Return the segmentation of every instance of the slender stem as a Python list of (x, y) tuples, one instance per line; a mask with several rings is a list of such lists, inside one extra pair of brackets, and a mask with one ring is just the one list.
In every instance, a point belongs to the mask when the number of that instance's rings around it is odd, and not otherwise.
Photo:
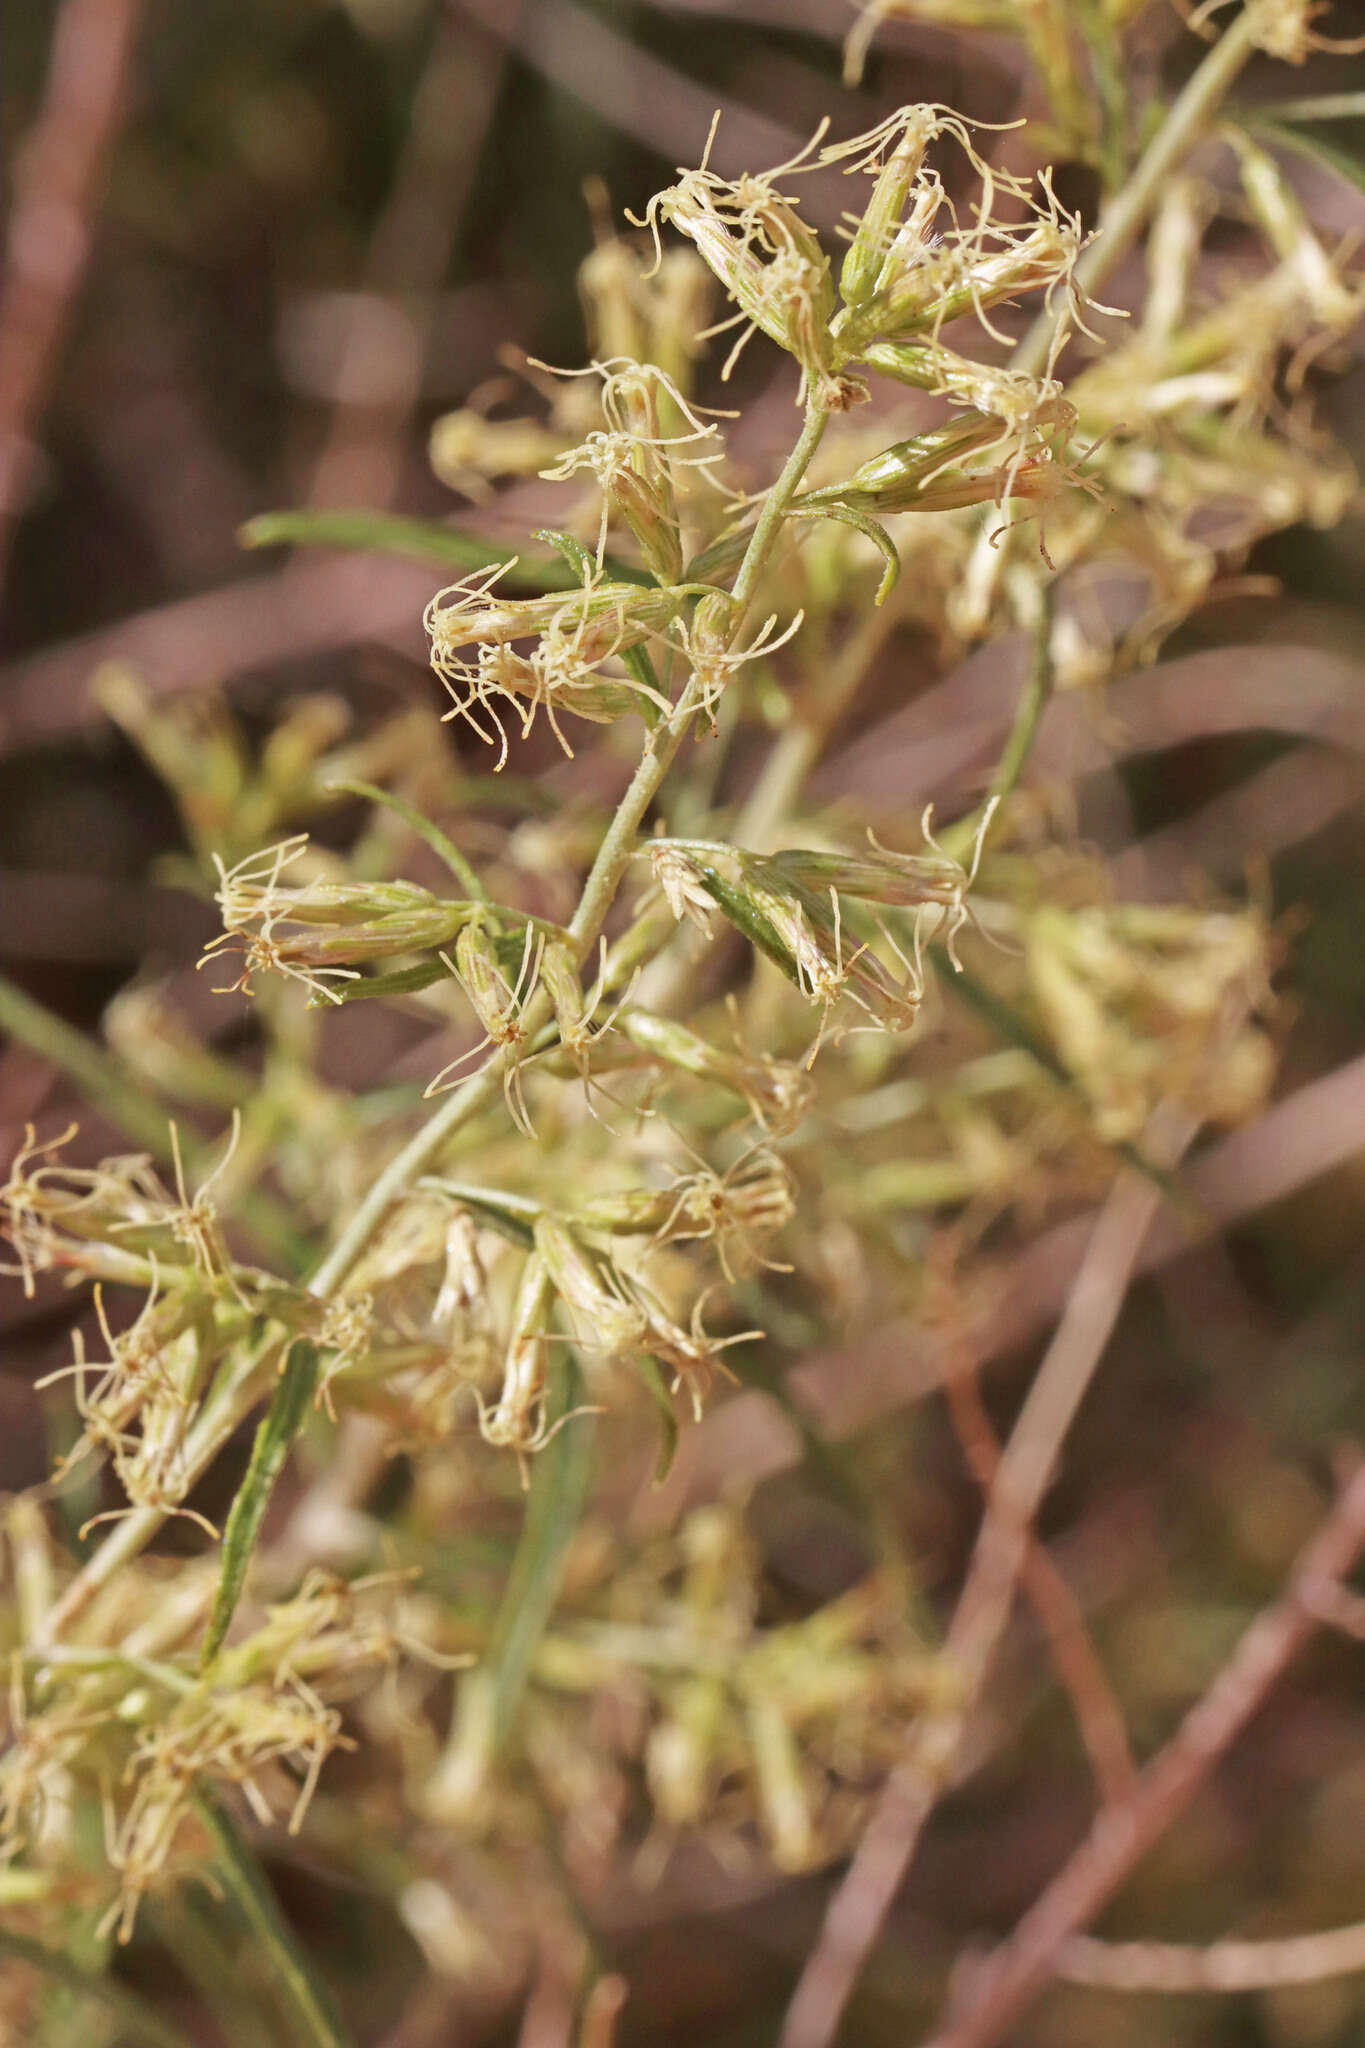
[[(1048, 584), (1043, 588), (1041, 613), (1035, 633), (1030, 664), (1011, 730), (989, 789), (987, 803), (996, 802), (1013, 793), (1021, 778), (1054, 686), (1055, 666), (1052, 657), (1052, 629), (1055, 607), (1055, 586)], [(970, 850), (984, 815), (984, 805), (953, 824), (939, 836), (942, 846), (960, 859)]]
[(279, 1993), (280, 2012), (301, 2048), (351, 2048), (352, 2036), (332, 2006), (330, 1994), (283, 1917), (256, 1860), (226, 1812), (210, 1794), (201, 1790), (194, 1799), (198, 1816), (214, 1846), (214, 1870), (242, 1914), (255, 1942), (270, 1962)]
[[(1159, 194), (1187, 154), (1201, 138), (1211, 118), (1256, 47), (1256, 35), (1279, 0), (1252, 0), (1206, 54), (1174, 102), (1126, 185), (1101, 213), (1100, 231), (1081, 256), (1074, 272), (1078, 292), (1091, 295), (1109, 278), (1134, 245)], [(1029, 376), (1045, 369), (1057, 327), (1053, 315), (1044, 312), (1015, 351), (1010, 366)]]
[(989, 792), (990, 799), (1000, 800), (1013, 793), (1025, 767), (1054, 686), (1055, 670), (1052, 654), (1052, 628), (1055, 605), (1055, 586), (1047, 585), (1043, 590), (1041, 615), (1037, 625), (1030, 667), (1013, 726)]
[(1251, 1623), (1226, 1663), (1165, 1746), (1147, 1765), (1129, 1802), (1099, 1814), (1086, 1838), (1019, 1922), (1013, 1934), (979, 1965), (971, 1992), (933, 2044), (933, 2048), (987, 2048), (1010, 2035), (1020, 2017), (1053, 1974), (1069, 1940), (1096, 1916), (1139, 1860), (1179, 1818), (1317, 1626), (1314, 1595), (1349, 1572), (1365, 1543), (1365, 1466), (1357, 1469), (1294, 1569), (1286, 1592)]
[[(672, 713), (650, 736), (637, 768), (598, 850), (569, 929), (581, 960), (586, 958), (604, 922), (636, 844), (639, 827), (672, 762), (702, 695), (696, 676), (688, 680)], [(359, 1257), (394, 1199), (430, 1165), (468, 1114), (488, 1098), (503, 1069), (499, 1057), (452, 1094), (383, 1170), (310, 1283), (310, 1291), (321, 1298), (334, 1292)], [(822, 437), (829, 415), (810, 407), (801, 433), (768, 498), (751, 537), (732, 590), (739, 603), (738, 626), (777, 537), (784, 516)], [(532, 1005), (525, 1023), (530, 1032), (538, 1022), (540, 1005)]]
[(1365, 1921), (1305, 1934), (1214, 1941), (1206, 1946), (1151, 1941), (1111, 1942), (1080, 1935), (1072, 1936), (1057, 1950), (1056, 1973), (1068, 1981), (1116, 1991), (1161, 1994), (1223, 1994), (1295, 1984), (1312, 1984), (1365, 1970)]
[(808, 408), (801, 433), (776, 482), (768, 494), (733, 585), (732, 594), (742, 608), (749, 604), (777, 537), (782, 521), (818, 447), (828, 423), (829, 414), (812, 406)]
[[(503, 1077), (507, 1055), (501, 1049), (484, 1067), (448, 1096), (382, 1170), (309, 1283), (309, 1292), (321, 1300), (334, 1294), (362, 1254), (395, 1200), (430, 1166), (465, 1119), (489, 1099)], [(696, 675), (689, 678), (668, 720), (652, 732), (630, 784), (599, 849), (570, 928), (580, 960), (586, 957), (604, 922), (634, 847), (639, 826), (673, 759), (703, 694)], [(827, 414), (810, 408), (796, 444), (766, 502), (738, 572), (733, 592), (740, 601), (736, 630), (780, 530), (781, 523), (827, 424)], [(142, 1506), (126, 1518), (76, 1576), (46, 1620), (45, 1639), (54, 1639), (119, 1568), (142, 1550), (165, 1520), (167, 1510)], [(246, 1381), (236, 1378), (220, 1400), (207, 1405), (185, 1442), (186, 1468), (196, 1477), (258, 1400), (261, 1389), (253, 1373)], [(539, 995), (525, 1008), (524, 1029), (532, 1041), (548, 1014), (548, 1003)]]
[(914, 1731), (906, 1756), (888, 1779), (806, 1961), (780, 2035), (779, 2048), (829, 2048), (959, 1751), (968, 1720), (984, 1689), (1009, 1612), (1036, 1513), (1058, 1453), (1111, 1336), (1159, 1197), (1150, 1185), (1127, 1175), (1119, 1180), (1102, 1210), (1062, 1318), (1000, 1459), (968, 1574), (946, 1639), (945, 1654), (960, 1676), (960, 1697), (928, 1712)]
[(308, 1290), (320, 1299), (331, 1296), (354, 1265), (397, 1196), (434, 1161), (452, 1132), (491, 1095), (502, 1071), (498, 1058), (451, 1093), (380, 1173), (310, 1281)]
[(1365, 91), (1355, 91), (1268, 102), (1253, 109), (1234, 109), (1238, 116), (1253, 126), (1262, 121), (1285, 122), (1307, 122), (1365, 118)]

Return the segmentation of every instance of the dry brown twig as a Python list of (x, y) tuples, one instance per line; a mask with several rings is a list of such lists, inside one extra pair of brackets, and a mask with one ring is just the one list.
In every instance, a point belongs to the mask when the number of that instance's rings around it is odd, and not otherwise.
[(20, 155), (0, 283), (0, 534), (0, 581), (14, 525), (22, 509), (32, 470), (32, 436), (54, 378), (58, 352), (89, 256), (102, 170), (123, 109), (129, 60), (141, 13), (140, 0), (65, 0), (54, 29), (43, 104)]
[(1222, 1994), (1313, 1983), (1365, 1970), (1365, 1922), (1313, 1933), (1251, 1940), (1227, 1939), (1203, 1947), (1157, 1942), (1110, 1942), (1077, 1935), (1065, 1941), (1057, 1954), (1056, 1975), (1069, 1982), (1118, 1991), (1161, 1994), (1188, 1993)]
[(1324, 1523), (1303, 1552), (1284, 1594), (1251, 1623), (1224, 1667), (1174, 1735), (1143, 1772), (1134, 1796), (1121, 1807), (1099, 1815), (1085, 1840), (1002, 1945), (979, 1967), (965, 2005), (933, 2043), (933, 2048), (984, 2048), (1001, 2039), (1055, 1972), (1066, 1945), (1100, 1911), (1143, 1855), (1176, 1821), (1319, 1623), (1321, 1604), (1352, 1567), (1365, 1543), (1365, 1465), (1357, 1465)]
[[(1031, 1526), (1063, 1441), (1108, 1342), (1160, 1198), (1152, 1182), (1124, 1175), (1102, 1208), (1060, 1322), (997, 1468), (972, 1563), (945, 1642), (945, 1655), (960, 1677), (959, 1700), (928, 1715), (916, 1730), (911, 1752), (888, 1780), (803, 1971), (780, 2038), (780, 2048), (826, 2048), (877, 1938), (960, 1746), (969, 1717), (984, 1688), (1028, 1550)], [(1174, 1161), (1192, 1134), (1184, 1118), (1148, 1139)]]
[[(1057, 1674), (1070, 1697), (1078, 1726), (1103, 1803), (1117, 1803), (1132, 1793), (1137, 1776), (1121, 1711), (1087, 1630), (1081, 1606), (1041, 1541), (1030, 1531), (1020, 1581), (1046, 1635)], [(946, 1378), (945, 1393), (955, 1432), (974, 1478), (988, 1496), (998, 1472), (1001, 1448), (982, 1399), (976, 1374), (969, 1361)]]
[[(715, 108), (715, 94), (607, 26), (594, 15), (566, 0), (527, 0), (516, 10), (509, 9), (499, 0), (455, 0), (461, 13), (513, 48), (525, 62), (584, 101), (615, 128), (663, 154), (686, 159), (705, 136)], [(718, 167), (757, 161), (785, 161), (805, 140), (801, 134), (766, 115), (731, 99), (727, 106), (716, 159)]]

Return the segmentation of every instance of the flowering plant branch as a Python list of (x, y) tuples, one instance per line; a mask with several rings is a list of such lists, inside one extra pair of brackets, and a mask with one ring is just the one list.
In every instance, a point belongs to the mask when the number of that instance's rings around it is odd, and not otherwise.
[[(1101, 239), (1061, 206), (1048, 168), (1005, 170), (962, 117), (912, 105), (846, 141), (818, 133), (777, 169), (723, 177), (706, 150), (586, 266), (591, 363), (569, 377), (526, 364), (536, 418), (453, 414), (432, 436), (437, 473), (476, 499), (519, 468), (559, 486), (564, 509), (518, 556), (443, 530), (320, 514), (320, 538), (370, 537), (467, 570), (424, 616), (450, 735), (426, 711), (351, 743), (325, 703), (294, 712), (254, 759), (227, 717), (156, 710), (131, 677), (105, 678), (105, 703), (169, 777), (202, 872), (212, 861), (222, 928), (200, 964), (256, 1006), (260, 1073), (203, 1045), (135, 991), (110, 1013), (111, 1055), (54, 1038), (51, 1050), (149, 1153), (85, 1164), (69, 1138), (26, 1137), (2, 1195), (12, 1274), (31, 1295), (55, 1280), (91, 1283), (95, 1318), (68, 1368), (76, 1432), (52, 1486), (81, 1507), (74, 1545), (35, 1496), (5, 1507), (13, 1681), (0, 1817), (12, 1882), (42, 1904), (74, 1886), (102, 1943), (132, 1939), (144, 1899), (212, 1866), (254, 1926), (265, 1898), (226, 1798), (265, 1828), (348, 1830), (327, 1799), (332, 1756), (393, 1757), (393, 1908), (430, 1956), (475, 1947), (433, 1838), (523, 1851), (550, 1815), (555, 1838), (519, 1911), (565, 1919), (557, 1884), (600, 1869), (618, 1834), (652, 1857), (687, 1832), (750, 1844), (782, 1872), (853, 1858), (786, 2025), (790, 2048), (826, 2048), (990, 1680), (1020, 1582), (1034, 1600), (1111, 1802), (1151, 1800), (1078, 1604), (1032, 1526), (1179, 1155), (1201, 1129), (1253, 1115), (1271, 1087), (1273, 935), (1255, 903), (1116, 902), (1100, 865), (1031, 783), (1034, 742), (1057, 696), (1140, 664), (1274, 526), (1340, 516), (1353, 482), (1308, 421), (1303, 377), (1359, 318), (1360, 288), (1253, 135), (1227, 132), (1236, 215), (1258, 254), (1211, 296), (1194, 281), (1215, 203), (1184, 169), (1246, 58), (1284, 25), (1258, 0), (1218, 40), (1131, 168), (1119, 40), (1131, 8), (1084, 5), (1060, 42), (1028, 31), (1057, 119), (1108, 181)], [(910, 1562), (764, 1361), (778, 1345), (853, 1328), (882, 1291), (918, 1317), (936, 1300), (935, 1229), (974, 1276), (992, 1237), (1082, 1199), (1104, 1204), (1078, 1288), (1003, 1450), (965, 1387), (952, 1407), (988, 1502), (956, 1618), (942, 1636), (905, 1595)], [(873, 1532), (867, 1570), (806, 1613), (781, 1608), (735, 1499), (700, 1500), (653, 1546), (629, 1481), (664, 1477), (719, 1380), (761, 1380)], [(866, 687), (903, 689), (894, 653), (914, 641), (940, 660), (1007, 638), (1030, 654), (1002, 758), (941, 808), (858, 819), (811, 798), (809, 774)], [(750, 344), (779, 350), (796, 433), (768, 470), (697, 393), (704, 340), (728, 329), (724, 379)], [(1007, 1950), (954, 2041), (995, 2039), (1084, 1922), (1074, 1906)], [(367, 1002), (414, 1036), (401, 1076), (362, 1092), (329, 1084), (325, 1049)], [(1099, 342), (1092, 296), (1146, 232), (1147, 297), (1125, 340)], [(340, 2039), (326, 1996), (278, 1928), (274, 1969), (300, 2038)], [(450, 1562), (479, 1516), (517, 1534), (499, 1584)], [(838, 253), (792, 190), (805, 178), (856, 196)], [(348, 802), (367, 819), (344, 857), (298, 824)], [(187, 1121), (231, 1118), (216, 1151), (146, 1109), (139, 1076)], [(530, 775), (540, 746), (585, 800), (547, 805)], [(593, 1702), (630, 1695), (633, 1731), (604, 1744)], [(1122, 617), (1092, 600), (1117, 556), (1135, 596)], [(105, 1856), (76, 1868), (74, 1812), (100, 1818)], [(1077, 88), (1082, 50), (1105, 93), (1095, 122)], [(1111, 1856), (1080, 1902), (1088, 1912), (1128, 1867)], [(0, 1018), (39, 1037), (31, 1008), (0, 990)], [(376, 1493), (403, 1492), (379, 1539)], [(152, 1552), (169, 1524), (191, 1549)]]

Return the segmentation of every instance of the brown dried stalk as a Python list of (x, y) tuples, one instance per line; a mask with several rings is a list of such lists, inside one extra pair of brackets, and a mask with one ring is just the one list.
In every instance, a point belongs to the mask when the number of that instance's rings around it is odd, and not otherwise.
[(1365, 1466), (1357, 1466), (1323, 1525), (1301, 1555), (1284, 1594), (1253, 1621), (1221, 1672), (1166, 1745), (1144, 1771), (1134, 1797), (1120, 1808), (1099, 1815), (1086, 1839), (1007, 1939), (981, 1967), (967, 2005), (935, 2040), (932, 2048), (984, 2048), (1001, 2039), (1054, 1973), (1065, 1944), (1103, 1907), (1145, 1852), (1173, 1825), (1319, 1623), (1319, 1604), (1354, 1564), (1365, 1542)]
[(23, 506), (32, 461), (31, 437), (52, 381), (66, 324), (88, 260), (102, 169), (122, 111), (129, 58), (141, 13), (140, 0), (65, 0), (54, 29), (44, 101), (20, 159), (0, 283), (0, 548), (1, 581), (13, 526)]
[(1057, 1956), (1056, 1975), (1070, 1982), (1116, 1991), (1162, 1993), (1228, 1993), (1313, 1983), (1365, 1970), (1365, 1922), (1313, 1933), (1255, 1940), (1227, 1939), (1203, 1947), (1157, 1942), (1110, 1942), (1074, 1935), (1063, 1944)]
[[(1103, 1803), (1115, 1805), (1132, 1794), (1137, 1778), (1122, 1714), (1085, 1624), (1081, 1606), (1041, 1541), (1031, 1531), (1021, 1571), (1021, 1583), (1045, 1632), (1056, 1671), (1069, 1696)], [(974, 1477), (988, 1496), (1000, 1466), (1001, 1448), (984, 1405), (975, 1372), (969, 1364), (947, 1378), (945, 1392), (954, 1429)]]
[[(946, 1640), (945, 1654), (960, 1675), (960, 1702), (930, 1714), (917, 1730), (911, 1752), (888, 1781), (803, 1972), (780, 2038), (780, 2048), (823, 2048), (832, 2039), (849, 1997), (878, 1936), (957, 1753), (969, 1717), (984, 1688), (1029, 1545), (1031, 1524), (1054, 1467), (1058, 1451), (1110, 1337), (1160, 1197), (1150, 1182), (1124, 1175), (1101, 1210), (1062, 1318), (1001, 1458), (969, 1572)], [(1178, 1152), (1189, 1133), (1183, 1129), (1172, 1146)]]

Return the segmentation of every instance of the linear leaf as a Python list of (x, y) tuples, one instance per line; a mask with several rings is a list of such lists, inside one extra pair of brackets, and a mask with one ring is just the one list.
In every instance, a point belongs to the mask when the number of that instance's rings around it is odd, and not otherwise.
[(338, 780), (327, 784), (329, 789), (354, 794), (388, 809), (401, 818), (441, 859), (472, 900), (487, 901), (486, 893), (477, 875), (463, 855), (445, 833), (414, 806), (394, 793), (360, 780)]
[(534, 530), (532, 537), (541, 541), (558, 553), (572, 574), (577, 584), (584, 585), (592, 583), (598, 574), (596, 556), (570, 533), (549, 527)]
[[(515, 551), (439, 523), (366, 509), (300, 510), (274, 510), (251, 519), (238, 529), (239, 544), (249, 549), (283, 545), (305, 545), (400, 554), (456, 569), (475, 570), (513, 561)], [(551, 559), (531, 562), (522, 557), (502, 581), (505, 589), (540, 590), (568, 584), (568, 572)]]
[(1341, 142), (1324, 134), (1316, 127), (1301, 128), (1284, 121), (1245, 112), (1241, 117), (1244, 125), (1263, 139), (1283, 146), (1313, 160), (1354, 186), (1358, 190), (1365, 190), (1365, 154), (1344, 147)]
[(279, 1911), (279, 1907), (254, 1855), (229, 1816), (213, 1796), (201, 1788), (195, 1798), (196, 1810), (214, 1845), (214, 1870), (270, 1960), (281, 1998), (281, 2010), (301, 2048), (352, 2048), (352, 2039), (334, 2008), (329, 1993)]
[(233, 1501), (223, 1537), (221, 1575), (201, 1657), (201, 1669), (208, 1666), (223, 1643), (243, 1587), (250, 1560), (275, 1481), (304, 1422), (316, 1382), (319, 1355), (311, 1343), (301, 1340), (293, 1343), (264, 1417), (258, 1427), (247, 1471)]
[(550, 1366), (551, 1389), (548, 1410), (551, 1425), (564, 1424), (534, 1459), (523, 1528), (494, 1627), (485, 1668), (491, 1673), (495, 1743), (504, 1740), (513, 1722), (531, 1663), (557, 1598), (570, 1543), (582, 1513), (591, 1474), (594, 1433), (590, 1414), (572, 1417), (584, 1393), (581, 1372), (572, 1353), (565, 1351)]
[(640, 1376), (660, 1415), (662, 1434), (654, 1475), (654, 1486), (662, 1485), (671, 1470), (676, 1454), (680, 1433), (676, 1406), (663, 1373), (656, 1360), (650, 1354), (642, 1354), (636, 1362)]
[(395, 997), (420, 991), (449, 976), (449, 970), (438, 958), (380, 975), (364, 976), (354, 981), (335, 985), (324, 995), (314, 995), (307, 1004), (308, 1009), (328, 1009), (341, 1004), (376, 998)]
[(437, 1190), (475, 1211), (482, 1219), (517, 1245), (528, 1248), (534, 1244), (534, 1222), (541, 1212), (541, 1205), (527, 1198), (473, 1184), (427, 1175), (417, 1182), (419, 1188)]
[(833, 519), (853, 527), (871, 541), (883, 556), (885, 568), (873, 602), (880, 607), (897, 583), (901, 567), (899, 553), (891, 536), (884, 526), (865, 512), (845, 504), (826, 503), (809, 511), (801, 511), (796, 516), (819, 516)]
[[(531, 556), (438, 522), (366, 509), (309, 510), (302, 508), (269, 511), (246, 521), (238, 530), (238, 542), (247, 549), (286, 545), (306, 545), (403, 555), (465, 572), (514, 563), (500, 580), (499, 589), (507, 593), (533, 594), (576, 587), (582, 580), (566, 563), (549, 556)], [(647, 584), (653, 580), (638, 568), (609, 556), (604, 566), (616, 580)]]

